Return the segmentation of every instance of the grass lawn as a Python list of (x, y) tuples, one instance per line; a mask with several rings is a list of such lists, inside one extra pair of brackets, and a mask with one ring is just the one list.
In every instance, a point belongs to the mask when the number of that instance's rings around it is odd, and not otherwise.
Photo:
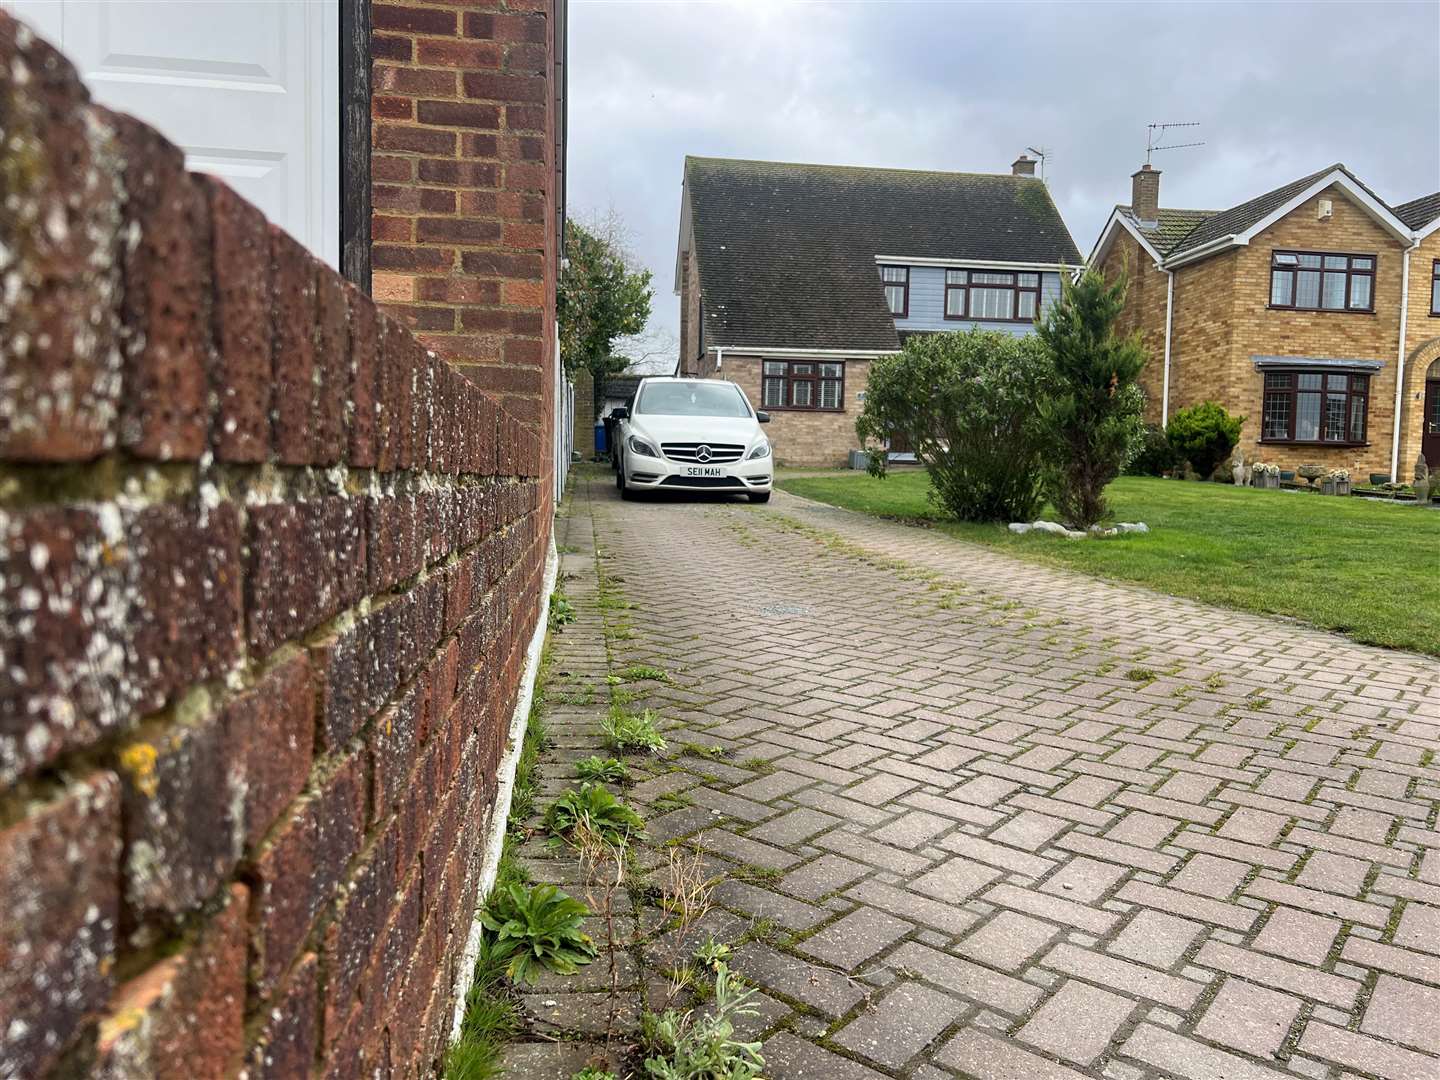
[(882, 482), (860, 472), (778, 479), (780, 488), (801, 496), (868, 513), (910, 520), (922, 519), (959, 538), (1001, 549), (1023, 559), (1076, 569), (1103, 578), (1138, 582), (1160, 591), (1250, 611), (1294, 616), (1368, 644), (1409, 649), (1440, 656), (1440, 512), (1365, 500), (1136, 477), (1120, 477), (1107, 492), (1119, 521), (1145, 521), (1153, 532), (1078, 542), (1042, 534), (1012, 535), (1003, 524), (973, 524), (944, 520), (928, 498), (928, 475), (916, 470), (893, 473)]

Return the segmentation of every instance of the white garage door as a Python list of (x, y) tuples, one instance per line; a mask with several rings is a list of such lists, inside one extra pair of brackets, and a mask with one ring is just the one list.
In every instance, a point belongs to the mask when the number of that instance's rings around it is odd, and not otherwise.
[(185, 150), (190, 168), (219, 175), (332, 266), (338, 266), (340, 213), (339, 146), (339, 33), (337, 0), (0, 0), (74, 61), (97, 101), (147, 121)]

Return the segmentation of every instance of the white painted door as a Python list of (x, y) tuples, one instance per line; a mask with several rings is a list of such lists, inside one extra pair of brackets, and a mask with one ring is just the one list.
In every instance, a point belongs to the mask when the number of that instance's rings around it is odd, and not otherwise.
[(338, 0), (0, 0), (73, 60), (97, 101), (147, 121), (184, 149), (190, 168), (218, 175), (333, 267), (339, 263), (340, 188), (339, 41)]

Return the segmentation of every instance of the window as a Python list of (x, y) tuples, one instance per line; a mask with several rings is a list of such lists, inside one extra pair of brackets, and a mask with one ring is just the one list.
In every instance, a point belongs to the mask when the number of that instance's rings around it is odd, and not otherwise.
[(803, 409), (841, 412), (843, 408), (844, 362), (787, 361), (763, 361), (762, 407), (769, 409)]
[(884, 266), (880, 270), (888, 308), (892, 315), (904, 319), (908, 314), (908, 297), (909, 271), (908, 267)]
[(1270, 307), (1299, 310), (1373, 312), (1375, 257), (1371, 255), (1355, 255), (1275, 250), (1272, 254), (1272, 268), (1270, 290)]
[(1431, 297), (1431, 304), (1430, 315), (1435, 316), (1440, 316), (1440, 259), (1436, 259), (1432, 264)]
[(1040, 305), (1040, 274), (1028, 272), (1015, 273), (957, 269), (945, 271), (945, 318), (996, 321), (1033, 321)]
[(1288, 371), (1267, 370), (1264, 374), (1264, 397), (1262, 415), (1262, 442), (1272, 442), (1358, 445), (1366, 442), (1366, 418), (1370, 380), (1369, 374), (1328, 370), (1296, 369)]

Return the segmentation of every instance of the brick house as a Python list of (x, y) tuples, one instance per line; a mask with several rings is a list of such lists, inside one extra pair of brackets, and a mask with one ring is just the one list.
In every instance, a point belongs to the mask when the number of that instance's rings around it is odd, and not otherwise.
[(1111, 279), (1125, 271), (1131, 281), (1122, 328), (1139, 331), (1152, 356), (1143, 376), (1150, 422), (1164, 424), (1175, 411), (1209, 399), (1246, 418), (1239, 446), (1248, 461), (1270, 461), (1290, 470), (1307, 463), (1350, 470), (1358, 480), (1373, 473), (1408, 479), (1417, 453), (1440, 461), (1440, 193), (1390, 206), (1340, 163), (1224, 210), (1185, 210), (1161, 205), (1159, 172), (1147, 164), (1132, 176), (1132, 203), (1115, 207), (1089, 259)]
[(435, 1076), (473, 978), (478, 904), (492, 880), (555, 575), (553, 510), (560, 467), (555, 295), (563, 198), (564, 0), (414, 6), (389, 0), (219, 0), (139, 14), (120, 0), (5, 0), (0, 18), (0, 590), (0, 1077)]
[(840, 466), (859, 444), (853, 427), (862, 408), (871, 360), (898, 351), (905, 336), (979, 326), (1014, 334), (1032, 333), (1034, 316), (1059, 295), (1061, 271), (1079, 265), (1080, 256), (1043, 182), (1034, 176), (1035, 161), (1023, 155), (1007, 174), (933, 172), (686, 157), (674, 282), (681, 305), (680, 352), (675, 373), (733, 380), (773, 419), (768, 429), (779, 464)]

